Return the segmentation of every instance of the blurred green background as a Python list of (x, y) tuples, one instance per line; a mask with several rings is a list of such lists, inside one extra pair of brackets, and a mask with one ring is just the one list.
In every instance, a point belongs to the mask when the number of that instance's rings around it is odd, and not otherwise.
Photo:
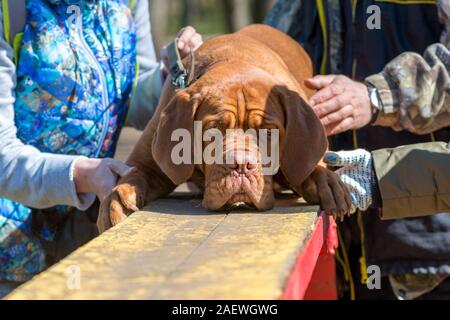
[(174, 37), (180, 28), (187, 25), (192, 25), (206, 38), (219, 34), (233, 32), (249, 24), (254, 23), (262, 22), (266, 14), (274, 4), (275, 0), (149, 0), (152, 25), (152, 31), (156, 47), (160, 48)]

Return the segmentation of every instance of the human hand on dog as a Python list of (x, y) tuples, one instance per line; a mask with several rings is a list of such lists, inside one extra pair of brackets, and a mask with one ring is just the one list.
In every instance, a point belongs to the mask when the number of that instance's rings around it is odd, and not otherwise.
[(339, 176), (342, 182), (346, 185), (350, 192), (352, 202), (351, 209), (351, 213), (355, 213), (357, 209), (364, 211), (366, 211), (372, 204), (377, 192), (378, 192), (375, 172), (373, 168), (373, 159), (371, 153), (362, 149), (358, 149), (358, 150), (334, 152), (327, 152), (324, 157), (324, 162), (330, 166), (335, 167), (341, 167), (334, 172)]
[(368, 91), (367, 86), (362, 83), (354, 81), (346, 76), (338, 75), (327, 75), (325, 76), (319, 75), (305, 81), (305, 86), (319, 91), (311, 97), (309, 102), (314, 111), (321, 121), (325, 128), (328, 135), (333, 135), (353, 129), (358, 129), (363, 127), (370, 123), (373, 114)]
[[(190, 54), (191, 50), (194, 51), (198, 49), (203, 43), (202, 37), (192, 26), (188, 26), (182, 29), (181, 29), (177, 36), (178, 40), (178, 44), (177, 42), (179, 52), (182, 59)], [(165, 73), (168, 74), (169, 66), (169, 61), (167, 49), (168, 44), (161, 49), (161, 58), (164, 64), (165, 68)]]
[(122, 162), (117, 160), (107, 158), (105, 159), (91, 159), (84, 157), (79, 157), (75, 162), (73, 166), (73, 180), (75, 184), (76, 190), (78, 194), (87, 193), (93, 193), (102, 201), (110, 194), (116, 185), (119, 178), (133, 172), (134, 168), (128, 166)]

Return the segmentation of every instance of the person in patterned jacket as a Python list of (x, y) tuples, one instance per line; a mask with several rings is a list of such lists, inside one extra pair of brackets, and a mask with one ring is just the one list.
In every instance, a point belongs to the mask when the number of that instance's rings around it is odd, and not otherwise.
[[(152, 41), (147, 0), (1, 0), (0, 15), (0, 291), (0, 297), (20, 283), (29, 279), (89, 240), (97, 234), (96, 221), (98, 202), (111, 192), (118, 178), (133, 169), (120, 162), (112, 159), (121, 129), (126, 122), (142, 130), (155, 110), (167, 71), (162, 63), (157, 61)], [(183, 57), (201, 45), (203, 39), (191, 26), (180, 31), (178, 45)]]

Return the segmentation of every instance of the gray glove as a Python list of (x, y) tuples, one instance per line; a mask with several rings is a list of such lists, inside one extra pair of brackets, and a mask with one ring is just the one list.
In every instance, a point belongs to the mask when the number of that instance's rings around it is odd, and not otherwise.
[(358, 209), (365, 211), (371, 206), (377, 190), (376, 181), (376, 176), (373, 167), (373, 161), (371, 153), (362, 149), (358, 149), (351, 151), (329, 152), (325, 153), (324, 162), (328, 165), (334, 167), (343, 167), (334, 172), (339, 175), (341, 180), (348, 188), (350, 192), (352, 201), (351, 213), (354, 213)]

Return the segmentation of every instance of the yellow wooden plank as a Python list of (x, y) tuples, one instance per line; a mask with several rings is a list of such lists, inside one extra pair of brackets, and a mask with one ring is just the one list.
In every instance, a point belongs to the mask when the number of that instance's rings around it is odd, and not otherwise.
[[(145, 211), (136, 213), (124, 222), (81, 248), (59, 263), (10, 294), (6, 299), (274, 299), (279, 297), (288, 274), (302, 245), (309, 236), (317, 216), (315, 207), (293, 205), (292, 200), (282, 203), (273, 210), (266, 213), (239, 211), (227, 214), (206, 212), (201, 206), (200, 200), (169, 199), (155, 202)], [(67, 285), (68, 275), (74, 266), (80, 270), (80, 289), (70, 290)]]

